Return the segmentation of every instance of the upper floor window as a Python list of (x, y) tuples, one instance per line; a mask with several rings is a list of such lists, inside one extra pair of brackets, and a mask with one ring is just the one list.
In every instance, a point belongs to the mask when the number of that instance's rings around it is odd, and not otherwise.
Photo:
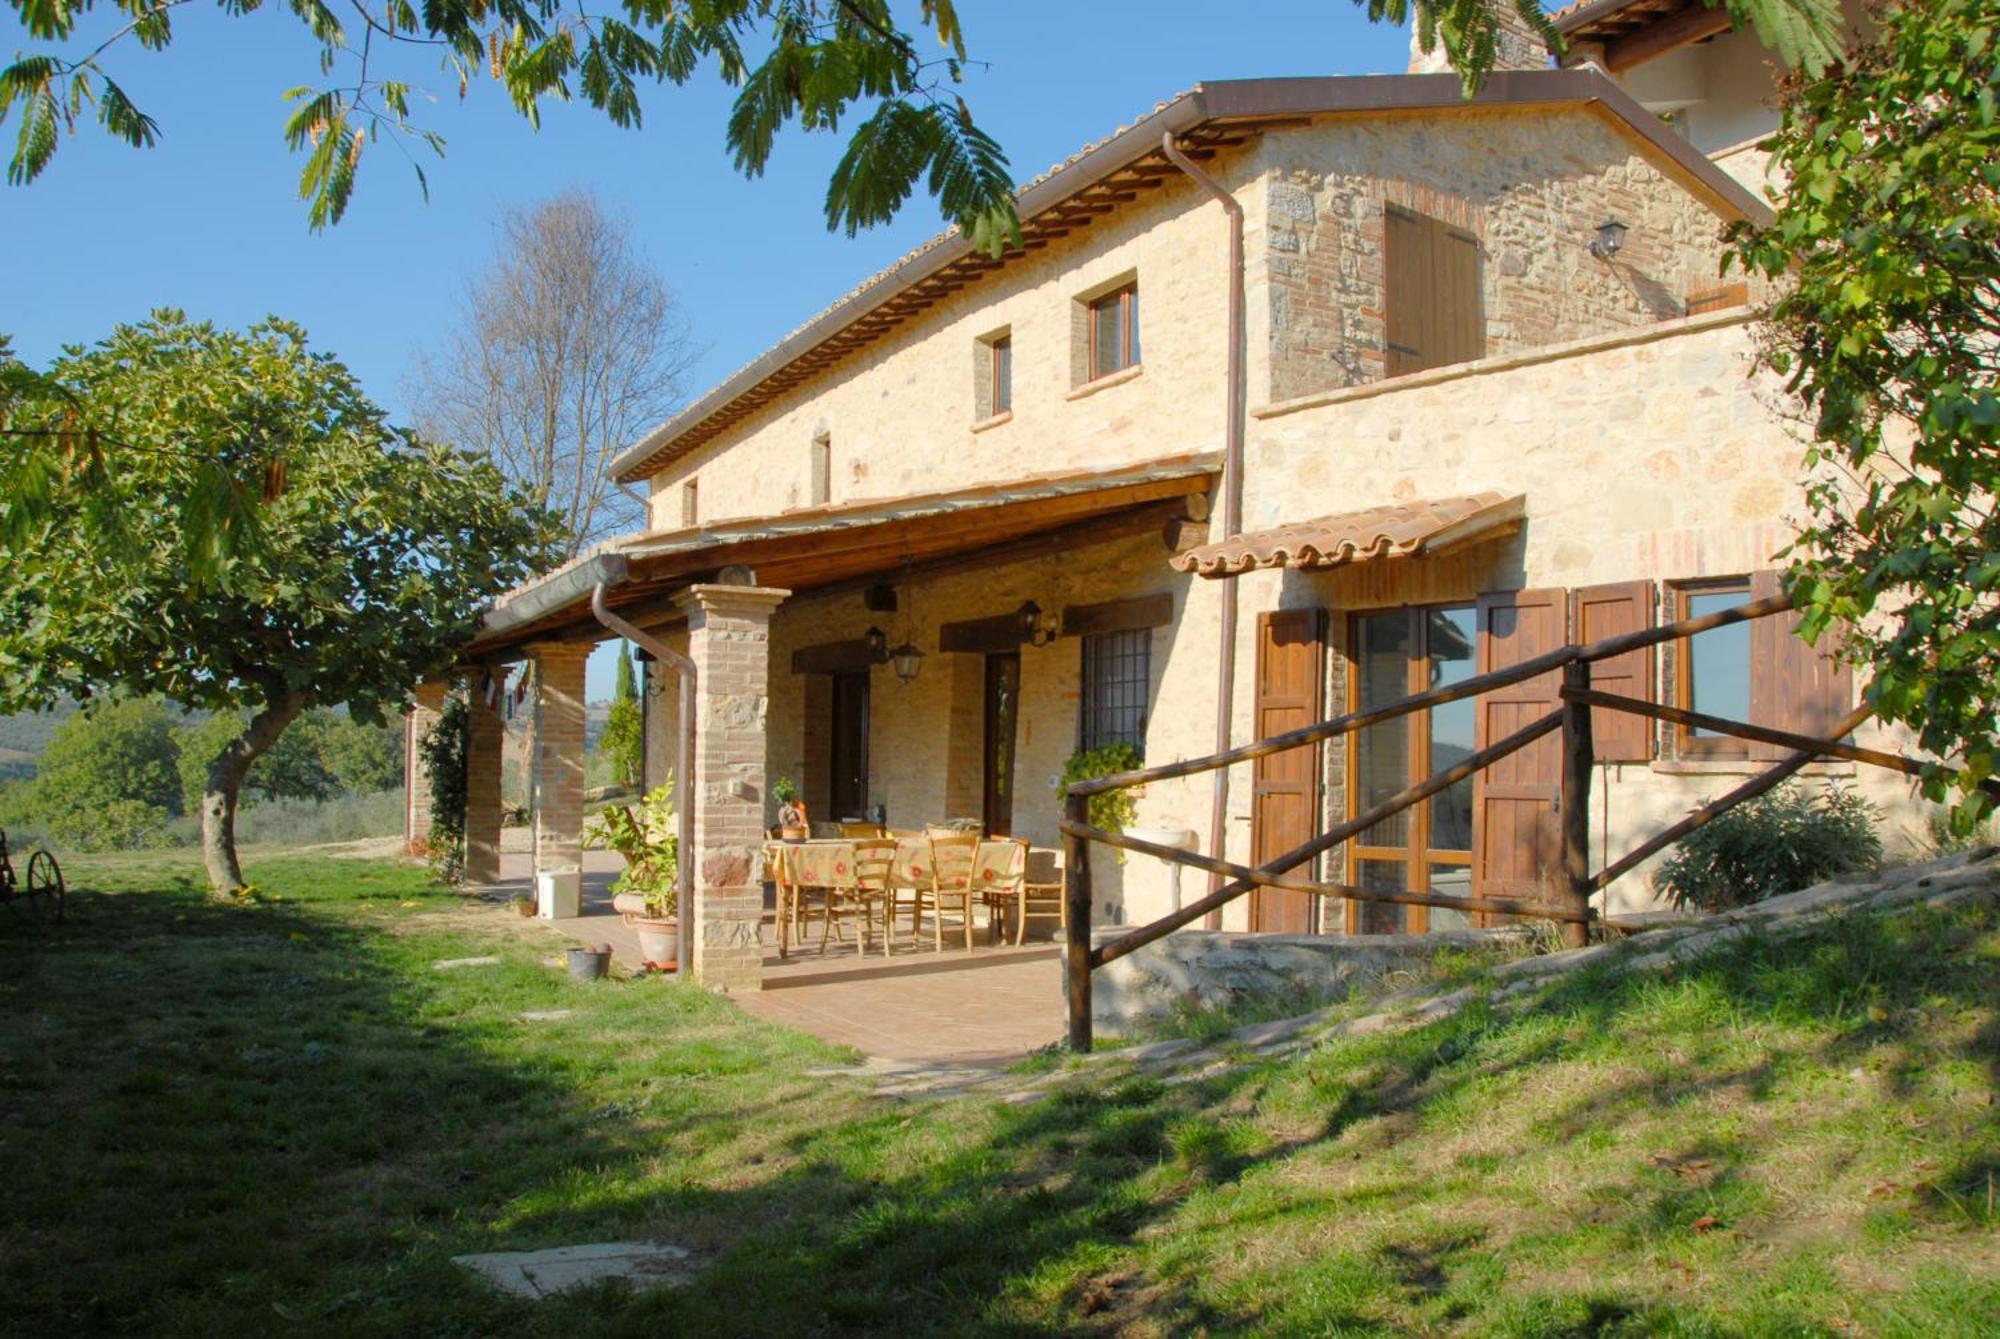
[(1138, 308), (1138, 289), (1136, 283), (1130, 283), (1092, 300), (1088, 307), (1089, 380), (1094, 380), (1139, 364), (1141, 356)]
[(1485, 341), (1481, 288), (1481, 257), (1478, 239), (1469, 232), (1424, 215), (1392, 205), (1385, 208), (1384, 236), (1386, 376), (1395, 376), (1484, 357)]
[(989, 350), (990, 413), (995, 415), (1011, 411), (1011, 335), (1002, 335), (990, 342)]
[(1010, 329), (1003, 329), (980, 337), (975, 343), (974, 378), (974, 421), (983, 422), (1011, 412), (1012, 392), (1012, 350)]
[(1143, 756), (1149, 710), (1151, 630), (1143, 628), (1087, 635), (1082, 638), (1082, 671), (1079, 746), (1082, 751), (1094, 750), (1115, 743), (1128, 743)]
[(699, 478), (689, 478), (681, 485), (681, 523), (683, 527), (693, 527), (699, 523)]

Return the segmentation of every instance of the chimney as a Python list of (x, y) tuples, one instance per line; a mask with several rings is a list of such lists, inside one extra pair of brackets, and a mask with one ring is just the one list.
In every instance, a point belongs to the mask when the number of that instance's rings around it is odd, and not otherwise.
[[(1551, 64), (1550, 54), (1542, 39), (1512, 6), (1503, 4), (1494, 7), (1499, 23), (1493, 67), (1495, 71), (1548, 69)], [(1441, 39), (1428, 55), (1421, 50), (1413, 23), (1411, 34), (1408, 72), (1414, 74), (1452, 72)]]

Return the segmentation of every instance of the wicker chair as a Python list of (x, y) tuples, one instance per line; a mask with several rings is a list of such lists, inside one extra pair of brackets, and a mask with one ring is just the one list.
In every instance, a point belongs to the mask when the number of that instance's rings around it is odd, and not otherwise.
[(1024, 943), (1028, 922), (1032, 919), (1055, 920), (1062, 929), (1067, 928), (1066, 872), (1063, 866), (1061, 852), (1052, 849), (1041, 848), (1029, 850), (1025, 878), (1022, 887), (1020, 912), (1017, 924), (1016, 944)]

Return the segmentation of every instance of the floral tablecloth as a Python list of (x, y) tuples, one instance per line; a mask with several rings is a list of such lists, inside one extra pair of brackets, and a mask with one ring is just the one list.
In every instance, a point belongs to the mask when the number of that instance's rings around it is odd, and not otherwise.
[[(798, 885), (811, 888), (848, 886), (853, 878), (854, 841), (829, 839), (785, 844), (791, 880)], [(1011, 880), (1025, 860), (1025, 845), (1011, 840), (982, 841), (975, 866), (977, 880), (983, 887)], [(921, 835), (898, 837), (891, 878), (897, 887), (930, 887), (931, 880), (929, 839)]]

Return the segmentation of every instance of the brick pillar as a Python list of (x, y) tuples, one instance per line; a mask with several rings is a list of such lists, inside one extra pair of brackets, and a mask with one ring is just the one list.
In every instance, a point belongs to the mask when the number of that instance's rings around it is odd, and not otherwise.
[(683, 937), (695, 979), (706, 988), (726, 990), (760, 990), (762, 951), (759, 933), (762, 911), (761, 857), (766, 771), (770, 617), (789, 591), (745, 586), (696, 585), (677, 598), (689, 619), (688, 654), (697, 668), (695, 775), (689, 781), (695, 805), (692, 926), (683, 914)]
[(496, 883), (500, 876), (500, 844), (503, 813), (502, 780), (506, 726), (497, 706), (489, 705), (481, 688), (481, 676), (475, 673), (468, 682), (467, 785), (465, 823), (465, 881), (475, 886)]
[(532, 644), (528, 649), (535, 668), (534, 746), (530, 790), (533, 809), (535, 874), (580, 871), (586, 730), (585, 667), (590, 648), (588, 643), (549, 642)]
[(431, 805), (430, 777), (422, 759), (419, 743), (440, 718), (447, 685), (442, 681), (420, 683), (414, 691), (412, 704), (406, 713), (404, 735), (405, 771), (405, 852), (410, 855), (421, 855), (425, 849), (430, 827)]

